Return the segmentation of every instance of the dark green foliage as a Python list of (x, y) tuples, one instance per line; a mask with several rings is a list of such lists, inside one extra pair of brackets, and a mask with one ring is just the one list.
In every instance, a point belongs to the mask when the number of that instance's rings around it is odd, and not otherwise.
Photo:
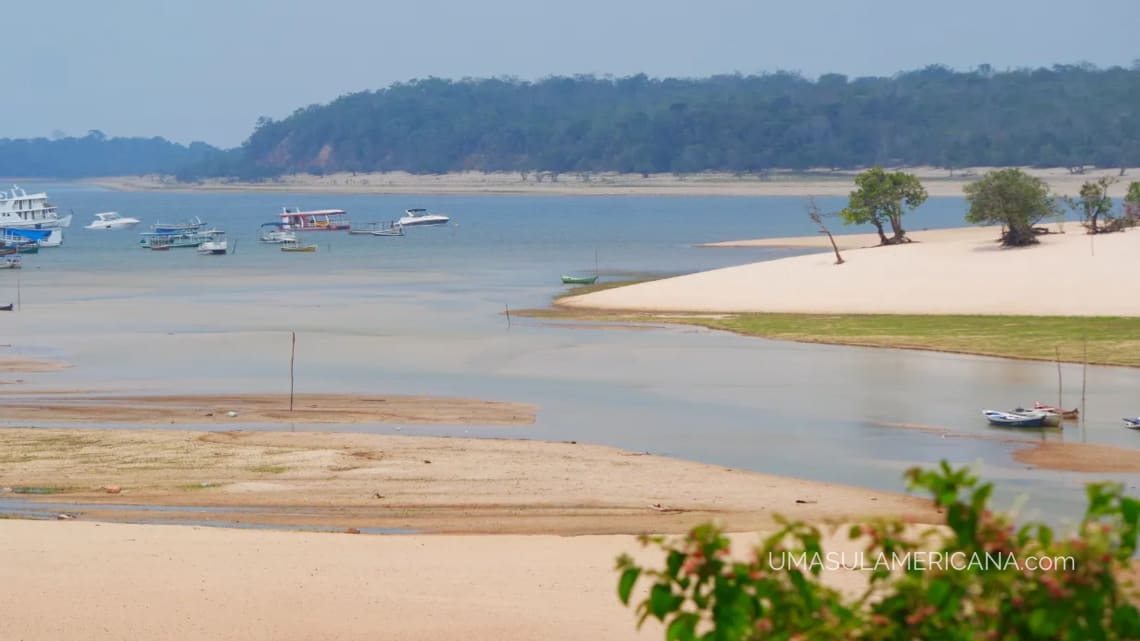
[(1005, 229), (1002, 239), (1003, 244), (1009, 246), (1020, 246), (1038, 243), (1034, 230), (1036, 224), (1047, 217), (1056, 215), (1059, 211), (1056, 201), (1049, 193), (1049, 187), (1044, 181), (1015, 168), (990, 171), (981, 179), (967, 185), (964, 189), (970, 207), (965, 217), (966, 221), (975, 224), (1003, 225)]
[(195, 142), (187, 146), (173, 143), (162, 138), (108, 138), (99, 130), (92, 130), (83, 138), (67, 137), (50, 140), (45, 138), (27, 139), (0, 139), (0, 176), (66, 178), (155, 174), (173, 174), (182, 167), (199, 163), (220, 151), (204, 143)]
[(953, 169), (968, 166), (1140, 166), (1140, 70), (1070, 66), (994, 73), (988, 69), (962, 73), (935, 66), (886, 78), (850, 78), (830, 73), (813, 82), (793, 73), (687, 79), (556, 77), (536, 82), (496, 79), (454, 81), (430, 78), (340, 97), (329, 104), (304, 107), (283, 120), (260, 119), (257, 128), (232, 158), (212, 160), (182, 172), (185, 177), (228, 175), (254, 177), (296, 172), (405, 170), (422, 174), (464, 170), (505, 171), (683, 173), (713, 170), (760, 174), (771, 168), (803, 169), (933, 165)]
[[(876, 166), (859, 174), (855, 180), (857, 189), (850, 193), (848, 207), (841, 211), (840, 215), (845, 224), (873, 224), (883, 245), (909, 242), (905, 235), (901, 220), (906, 211), (920, 206), (927, 198), (927, 192), (916, 176), (902, 172), (888, 172)], [(889, 239), (884, 232), (884, 225), (890, 223), (893, 235)]]

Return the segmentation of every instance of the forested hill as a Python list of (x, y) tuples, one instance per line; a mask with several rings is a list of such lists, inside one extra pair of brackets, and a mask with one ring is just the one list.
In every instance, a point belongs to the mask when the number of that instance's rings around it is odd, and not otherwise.
[(177, 144), (161, 138), (108, 138), (96, 129), (81, 138), (69, 137), (56, 138), (14, 139), (0, 138), (0, 176), (20, 177), (71, 178), (85, 177), (151, 174), (172, 174), (184, 167), (201, 163), (212, 154), (220, 153), (215, 147), (202, 143), (193, 143), (188, 146)]
[(453, 81), (430, 78), (340, 97), (329, 104), (308, 106), (277, 122), (263, 118), (243, 146), (184, 172), (184, 176), (231, 175), (251, 177), (297, 172), (406, 170), (423, 174), (459, 170), (517, 170), (657, 172), (684, 173), (711, 170), (754, 172), (769, 168), (854, 167), (873, 165), (998, 166), (1140, 165), (1140, 67), (1102, 69), (1081, 65), (1001, 72), (983, 67), (968, 73), (935, 66), (886, 78), (857, 78), (826, 74), (814, 82), (791, 73), (687, 79), (564, 77), (528, 82), (497, 79)]

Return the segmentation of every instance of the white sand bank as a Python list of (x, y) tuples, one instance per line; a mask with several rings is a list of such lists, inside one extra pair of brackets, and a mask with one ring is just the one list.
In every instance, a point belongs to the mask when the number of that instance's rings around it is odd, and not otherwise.
[[(5, 611), (0, 621), (0, 638), (27, 641), (116, 641), (127, 638), (160, 641), (358, 641), (393, 640), (528, 641), (662, 639), (661, 627), (650, 623), (638, 634), (633, 608), (619, 604), (614, 560), (623, 551), (654, 567), (663, 566), (663, 556), (644, 551), (632, 536), (383, 536), (228, 530), (190, 527), (0, 520), (5, 559), (0, 595)], [(828, 582), (845, 590), (858, 589), (861, 577), (853, 572), (838, 572)], [(857, 546), (836, 536), (827, 549), (853, 554)], [(755, 545), (760, 537), (741, 534), (738, 545)]]
[(836, 265), (831, 251), (704, 272), (597, 292), (560, 300), (566, 307), (640, 311), (837, 313), (958, 314), (1098, 316), (1103, 315), (1140, 316), (1140, 300), (1135, 283), (1135, 263), (1140, 251), (1140, 231), (1094, 236), (1085, 235), (1078, 226), (1070, 225), (1066, 234), (1044, 236), (1040, 245), (1006, 250), (994, 242), (992, 234), (962, 239), (843, 251), (844, 265)]

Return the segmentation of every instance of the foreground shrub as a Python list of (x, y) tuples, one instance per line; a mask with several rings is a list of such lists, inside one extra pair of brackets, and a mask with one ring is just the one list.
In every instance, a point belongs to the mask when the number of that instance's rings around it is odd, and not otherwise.
[(879, 520), (851, 527), (850, 539), (868, 541), (859, 564), (868, 570), (868, 587), (860, 597), (849, 597), (820, 583), (820, 574), (838, 560), (823, 550), (820, 530), (806, 523), (781, 520), (781, 529), (761, 542), (746, 559), (733, 559), (729, 539), (715, 525), (699, 525), (679, 542), (660, 537), (642, 537), (643, 544), (657, 547), (666, 555), (663, 569), (641, 568), (627, 554), (618, 559), (620, 600), (628, 605), (635, 587), (643, 578), (651, 582), (648, 595), (637, 607), (639, 626), (651, 617), (666, 623), (666, 639), (827, 641), (850, 639), (874, 641), (934, 641), (1119, 640), (1140, 639), (1140, 617), (1129, 585), (1122, 579), (1136, 550), (1140, 501), (1125, 496), (1120, 484), (1102, 483), (1088, 485), (1089, 506), (1074, 536), (1061, 540), (1043, 523), (1015, 528), (1009, 516), (991, 512), (987, 507), (992, 489), (964, 469), (954, 469), (944, 462), (938, 470), (908, 470), (910, 487), (928, 491), (945, 517), (944, 527), (921, 529), (899, 520)]

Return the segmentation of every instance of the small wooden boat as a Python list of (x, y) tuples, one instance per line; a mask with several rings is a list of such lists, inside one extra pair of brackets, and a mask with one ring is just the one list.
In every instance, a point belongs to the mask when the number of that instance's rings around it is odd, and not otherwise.
[(575, 284), (586, 285), (593, 284), (597, 281), (598, 277), (597, 275), (588, 277), (578, 277), (562, 275), (561, 280), (563, 284)]
[(14, 304), (12, 303), (8, 303), (10, 304), (4, 306), (0, 306), (0, 311), (14, 311)]
[(1079, 408), (1067, 409), (1046, 405), (1035, 401), (1033, 405), (1033, 409), (1058, 414), (1064, 419), (1069, 420), (1076, 420), (1079, 416)]
[(1045, 418), (1044, 414), (1035, 415), (1021, 414), (989, 410), (984, 410), (982, 413), (991, 425), (1006, 427), (1043, 427)]
[(369, 223), (368, 227), (361, 229), (352, 229), (347, 232), (351, 235), (391, 236), (404, 236), (405, 232), (403, 226), (397, 223), (392, 223), (385, 227), (380, 227), (378, 223)]
[(296, 239), (280, 243), (280, 250), (283, 252), (314, 252), (318, 249), (316, 244), (309, 244), (303, 245), (298, 243)]
[(1050, 427), (1057, 427), (1061, 425), (1062, 419), (1062, 415), (1058, 413), (1039, 409), (1030, 410), (1018, 407), (1007, 413), (1028, 416), (1042, 416), (1043, 420), (1043, 426)]
[(1140, 430), (1140, 417), (1136, 417), (1132, 418), (1123, 418), (1124, 423), (1126, 428)]

